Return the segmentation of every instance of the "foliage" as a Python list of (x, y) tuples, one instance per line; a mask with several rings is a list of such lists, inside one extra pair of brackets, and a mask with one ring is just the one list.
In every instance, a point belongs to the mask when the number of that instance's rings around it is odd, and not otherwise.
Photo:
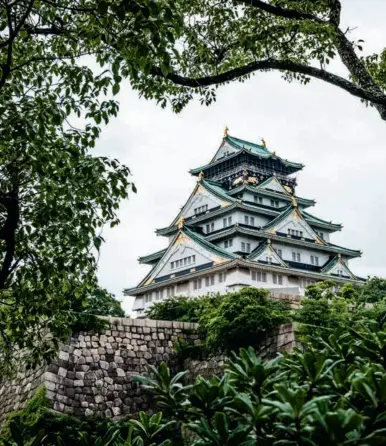
[(98, 315), (101, 316), (106, 316), (125, 317), (125, 313), (121, 306), (121, 302), (116, 299), (114, 295), (103, 288), (97, 287), (90, 295), (87, 299), (86, 304), (84, 310), (85, 313)]
[(176, 348), (183, 356), (198, 357), (219, 351), (228, 351), (251, 345), (257, 345), (266, 332), (290, 320), (290, 312), (287, 306), (282, 302), (269, 299), (269, 294), (267, 290), (252, 288), (244, 288), (239, 292), (229, 293), (223, 296), (204, 296), (195, 298), (181, 297), (173, 297), (153, 304), (148, 311), (147, 316), (153, 319), (172, 320), (198, 323), (200, 332), (204, 343), (198, 346), (192, 346), (180, 339), (176, 344)]
[(368, 303), (373, 303), (381, 301), (386, 299), (386, 279), (381, 278), (377, 277), (370, 277), (366, 282), (359, 290), (359, 299), (364, 301)]
[(170, 297), (158, 302), (155, 302), (147, 311), (146, 316), (151, 319), (162, 320), (186, 322), (192, 322), (197, 323), (199, 320), (203, 312), (205, 312), (207, 307), (216, 306), (221, 300), (220, 294), (215, 296), (204, 296), (196, 298), (191, 298), (183, 296), (174, 297)]
[[(175, 110), (179, 111), (197, 95), (203, 103), (210, 105), (216, 98), (216, 88), (236, 80), (243, 82), (257, 72), (280, 71), (287, 82), (298, 81), (305, 85), (312, 79), (318, 79), (340, 88), (365, 101), (377, 109), (382, 118), (386, 120), (386, 50), (367, 56), (361, 56), (364, 41), (352, 39), (350, 27), (340, 28), (342, 6), (340, 0), (269, 0), (211, 1), (196, 0), (178, 3), (185, 20), (178, 39), (170, 53), (171, 62), (168, 71), (162, 70), (154, 63), (149, 72), (160, 78), (152, 80), (142, 75), (134, 82), (134, 86), (147, 97), (155, 97), (164, 107), (169, 100)], [(341, 72), (332, 61), (340, 62), (348, 72), (348, 77), (342, 77)]]
[(86, 331), (98, 331), (106, 327), (107, 321), (98, 317), (99, 316), (107, 316), (124, 317), (125, 313), (121, 306), (121, 303), (109, 292), (105, 289), (97, 286), (83, 301), (76, 299), (71, 299), (71, 309), (73, 317), (71, 328), (73, 332)]
[(167, 0), (155, 3), (151, 0), (131, 1), (109, 0), (101, 1), (77, 0), (24, 0), (6, 3), (0, 8), (0, 307), (0, 373), (14, 370), (15, 351), (23, 352), (23, 360), (32, 365), (55, 354), (58, 342), (69, 334), (69, 325), (72, 320), (70, 302), (73, 297), (84, 300), (96, 286), (95, 274), (104, 225), (118, 225), (117, 211), (120, 201), (127, 198), (130, 189), (136, 190), (129, 180), (129, 169), (114, 159), (92, 156), (90, 152), (100, 134), (100, 124), (107, 124), (118, 112), (118, 105), (111, 95), (117, 95), (123, 76), (137, 76), (138, 70), (146, 64), (150, 55), (162, 66), (167, 55), (165, 48), (176, 38), (179, 16)]
[(83, 446), (170, 446), (170, 441), (164, 438), (172, 433), (171, 427), (176, 423), (172, 421), (165, 422), (162, 418), (162, 412), (151, 416), (143, 412), (139, 412), (139, 419), (123, 420), (119, 423), (115, 423), (108, 419), (94, 417), (78, 418), (68, 415), (58, 414), (48, 409), (47, 401), (45, 397), (45, 389), (41, 388), (29, 402), (24, 409), (10, 416), (0, 438), (0, 444), (6, 446), (54, 446), (58, 445), (63, 446), (79, 444)]
[(254, 346), (258, 345), (262, 338), (268, 330), (273, 329), (290, 320), (290, 311), (283, 301), (269, 299), (269, 291), (263, 289), (249, 288), (244, 288), (240, 292), (230, 293), (226, 294), (220, 301), (218, 305), (208, 308), (201, 315), (199, 322), (199, 326), (205, 336), (205, 341), (208, 351), (215, 352), (220, 350), (225, 351), (229, 351), (237, 349), (241, 347)]
[(355, 327), (359, 324), (368, 324), (369, 321), (376, 320), (381, 323), (386, 313), (386, 300), (377, 300), (381, 295), (379, 294), (380, 290), (378, 283), (382, 284), (382, 279), (376, 279), (375, 286), (372, 278), (368, 283), (359, 286), (347, 283), (339, 287), (334, 282), (330, 281), (321, 282), (309, 286), (306, 290), (306, 298), (302, 300), (301, 308), (295, 314), (295, 318), (298, 323), (298, 333), (303, 341), (305, 338), (322, 337), (328, 337), (336, 328), (347, 329)]
[(325, 339), (307, 340), (304, 353), (299, 350), (265, 363), (258, 359), (253, 349), (244, 349), (227, 364), (224, 377), (208, 380), (198, 377), (193, 386), (183, 384), (183, 374), (178, 375), (172, 379), (163, 364), (154, 378), (142, 379), (154, 394), (163, 410), (174, 413), (174, 418), (186, 429), (195, 433), (196, 437), (190, 444), (197, 446), (239, 445), (250, 446), (257, 444), (268, 445), (378, 445), (386, 443), (386, 419), (384, 415), (386, 399), (386, 363), (385, 348), (386, 328), (374, 321), (355, 330), (336, 330)]

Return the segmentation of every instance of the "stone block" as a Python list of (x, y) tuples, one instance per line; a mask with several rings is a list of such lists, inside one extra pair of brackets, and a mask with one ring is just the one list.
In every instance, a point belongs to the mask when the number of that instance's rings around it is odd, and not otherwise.
[(100, 364), (101, 369), (103, 369), (107, 370), (109, 367), (109, 363), (105, 361), (99, 361), (99, 366)]
[(59, 367), (58, 374), (59, 377), (63, 377), (63, 378), (67, 376), (67, 369), (63, 368), (64, 367)]
[(69, 353), (64, 351), (60, 351), (59, 354), (59, 359), (60, 359), (64, 361), (68, 361), (69, 359)]

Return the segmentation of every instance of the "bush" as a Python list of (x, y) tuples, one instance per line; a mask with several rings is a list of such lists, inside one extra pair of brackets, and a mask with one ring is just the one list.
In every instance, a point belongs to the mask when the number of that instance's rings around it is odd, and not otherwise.
[(244, 349), (227, 364), (224, 377), (207, 380), (199, 377), (192, 386), (183, 384), (183, 373), (172, 377), (163, 363), (158, 371), (152, 368), (154, 378), (140, 378), (155, 395), (160, 408), (173, 416), (180, 426), (191, 446), (252, 445), (278, 446), (283, 445), (307, 445), (312, 446), (337, 445), (386, 445), (386, 419), (385, 415), (386, 393), (386, 328), (372, 320), (366, 325), (356, 330), (334, 330), (327, 339), (308, 340), (305, 344), (305, 353), (298, 350), (291, 354), (287, 353), (270, 362), (262, 363), (252, 348)]
[(146, 316), (151, 319), (186, 322), (191, 322), (198, 323), (202, 313), (209, 307), (217, 305), (221, 298), (218, 294), (214, 296), (205, 296), (196, 298), (192, 298), (183, 296), (175, 297), (170, 297), (162, 301), (154, 303), (147, 312)]
[(115, 424), (111, 419), (92, 417), (76, 418), (69, 415), (58, 414), (48, 409), (45, 394), (45, 389), (41, 387), (23, 410), (13, 413), (4, 428), (0, 440), (0, 446), (70, 446), (78, 444), (84, 446), (148, 446), (152, 445), (171, 446), (168, 438), (179, 439), (181, 434), (174, 429), (175, 421), (164, 421), (161, 413), (150, 416), (143, 412), (139, 412), (139, 420), (129, 419), (124, 419)]
[(242, 347), (257, 346), (265, 335), (267, 331), (271, 330), (291, 320), (291, 312), (285, 302), (269, 299), (269, 291), (263, 289), (249, 288), (244, 288), (239, 292), (225, 294), (218, 305), (208, 308), (201, 315), (199, 322), (200, 329), (204, 335), (207, 350), (211, 352), (215, 352), (219, 351), (228, 352), (232, 350), (237, 350)]
[[(374, 287), (375, 281), (367, 287), (367, 284), (359, 286), (347, 283), (338, 288), (332, 281), (326, 281), (309, 286), (306, 290), (306, 298), (302, 300), (302, 307), (295, 313), (295, 318), (298, 323), (298, 333), (302, 340), (318, 337), (327, 337), (337, 328), (348, 330), (362, 325), (366, 325), (375, 321), (382, 324), (386, 314), (386, 299), (381, 300), (378, 286)], [(379, 279), (375, 280), (379, 285)]]
[(372, 277), (360, 288), (360, 292), (359, 296), (360, 300), (362, 300), (366, 302), (371, 303), (379, 302), (386, 299), (386, 280), (378, 277)]
[(252, 288), (244, 288), (239, 292), (229, 293), (223, 296), (205, 296), (196, 298), (180, 297), (173, 297), (154, 304), (148, 311), (147, 316), (153, 319), (168, 320), (187, 322), (198, 322), (201, 337), (204, 341), (201, 346), (190, 346), (181, 341), (176, 346), (178, 351), (185, 356), (198, 358), (206, 354), (215, 353), (220, 351), (225, 352), (242, 347), (258, 344), (267, 331), (291, 320), (291, 313), (286, 304), (282, 302), (269, 299), (269, 294), (267, 290)]

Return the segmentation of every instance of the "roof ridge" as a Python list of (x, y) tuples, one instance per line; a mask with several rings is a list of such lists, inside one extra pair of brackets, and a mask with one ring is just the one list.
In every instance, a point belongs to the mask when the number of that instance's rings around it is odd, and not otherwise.
[(201, 182), (201, 184), (214, 194), (218, 196), (231, 202), (235, 202), (237, 200), (233, 197), (229, 196), (226, 192), (221, 186), (214, 184), (210, 184), (210, 182), (204, 178)]
[(306, 211), (302, 210), (301, 209), (301, 213), (302, 213), (304, 217), (308, 217), (312, 219), (314, 219), (322, 223), (329, 224), (329, 225), (338, 226), (342, 227), (342, 224), (338, 223), (334, 223), (330, 221), (330, 222), (319, 217), (317, 217)]
[(224, 256), (232, 259), (239, 258), (239, 256), (233, 254), (225, 250), (210, 242), (203, 237), (199, 234), (186, 227), (185, 227), (181, 229), (181, 232), (185, 233), (186, 235), (199, 243), (204, 247), (212, 250), (223, 255)]
[(262, 227), (262, 229), (270, 228), (280, 221), (284, 218), (288, 216), (293, 210), (294, 209), (292, 205), (289, 205), (287, 208), (272, 220)]

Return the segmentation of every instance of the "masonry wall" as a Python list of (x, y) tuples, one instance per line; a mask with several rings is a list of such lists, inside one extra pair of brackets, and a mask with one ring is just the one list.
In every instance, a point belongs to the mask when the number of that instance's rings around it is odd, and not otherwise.
[[(51, 364), (27, 373), (21, 373), (13, 381), (3, 380), (0, 384), (0, 423), (4, 422), (9, 413), (22, 408), (41, 384), (47, 388), (47, 396), (53, 410), (63, 413), (70, 413), (78, 416), (96, 415), (116, 418), (153, 408), (153, 403), (148, 394), (141, 389), (139, 383), (134, 381), (134, 375), (148, 375), (147, 365), (158, 365), (163, 361), (167, 362), (173, 373), (186, 369), (190, 370), (192, 380), (199, 374), (207, 377), (223, 373), (224, 357), (216, 356), (205, 361), (182, 360), (173, 350), (173, 343), (182, 336), (187, 343), (200, 343), (196, 324), (188, 323), (121, 318), (110, 318), (108, 328), (97, 334), (81, 332), (70, 338), (67, 344), (61, 346), (58, 359)], [(269, 334), (259, 348), (262, 358), (270, 358), (280, 351), (292, 349), (294, 342), (293, 324), (288, 324)]]

